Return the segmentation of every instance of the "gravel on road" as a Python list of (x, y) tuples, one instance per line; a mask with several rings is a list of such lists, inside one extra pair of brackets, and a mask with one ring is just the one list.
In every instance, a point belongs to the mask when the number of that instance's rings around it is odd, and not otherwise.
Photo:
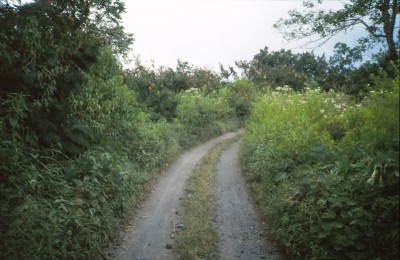
[(229, 260), (236, 259), (256, 260), (257, 259), (279, 259), (278, 253), (271, 244), (267, 244), (263, 231), (263, 226), (254, 207), (250, 197), (247, 192), (245, 182), (241, 174), (241, 170), (238, 152), (240, 143), (236, 142), (223, 152), (218, 165), (215, 180), (215, 222), (219, 235), (219, 243), (217, 251), (220, 258)]

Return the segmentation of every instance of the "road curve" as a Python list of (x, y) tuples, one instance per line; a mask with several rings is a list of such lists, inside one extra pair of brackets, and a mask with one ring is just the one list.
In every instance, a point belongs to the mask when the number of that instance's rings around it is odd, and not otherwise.
[(174, 243), (171, 234), (177, 221), (176, 214), (179, 210), (180, 204), (180, 198), (184, 197), (186, 183), (196, 165), (207, 152), (216, 144), (222, 141), (233, 137), (240, 132), (234, 133), (230, 132), (195, 147), (183, 153), (178, 160), (171, 164), (164, 174), (160, 178), (153, 191), (140, 210), (129, 237), (124, 246), (124, 252), (115, 259), (121, 260), (136, 260), (149, 259), (153, 260), (160, 259), (166, 260), (175, 258), (169, 247)]
[(267, 244), (263, 232), (263, 227), (245, 187), (245, 182), (241, 174), (238, 153), (240, 143), (236, 142), (231, 145), (223, 153), (218, 164), (215, 180), (215, 220), (219, 236), (219, 243), (217, 251), (220, 259), (232, 260), (233, 259), (249, 259), (253, 260), (260, 259), (279, 259), (278, 253), (271, 244)]

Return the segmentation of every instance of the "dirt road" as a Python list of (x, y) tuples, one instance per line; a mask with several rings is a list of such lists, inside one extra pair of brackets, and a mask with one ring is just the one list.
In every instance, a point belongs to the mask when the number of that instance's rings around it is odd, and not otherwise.
[(239, 144), (236, 142), (223, 152), (218, 165), (215, 179), (216, 215), (216, 226), (218, 227), (219, 239), (220, 239), (218, 251), (220, 259), (249, 259), (253, 260), (258, 259), (279, 259), (278, 254), (271, 245), (266, 244), (262, 226), (254, 208), (250, 198), (245, 188), (245, 183), (241, 175), (238, 154)]
[(140, 211), (138, 218), (131, 229), (131, 233), (127, 235), (127, 239), (125, 245), (123, 245), (124, 251), (121, 255), (115, 258), (121, 260), (135, 260), (150, 259), (152, 260), (161, 259), (165, 260), (174, 259), (172, 250), (168, 247), (173, 244), (173, 239), (171, 235), (177, 223), (177, 214), (180, 210), (180, 199), (184, 196), (185, 185), (189, 176), (196, 165), (212, 146), (224, 140), (234, 136), (238, 133), (227, 133), (217, 138), (213, 139), (186, 152), (168, 168), (159, 181)]

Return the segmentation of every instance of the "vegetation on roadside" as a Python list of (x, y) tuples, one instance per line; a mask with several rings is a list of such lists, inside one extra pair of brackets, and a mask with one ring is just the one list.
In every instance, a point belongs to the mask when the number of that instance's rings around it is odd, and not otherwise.
[(214, 146), (203, 158), (199, 164), (195, 169), (188, 183), (187, 194), (183, 204), (183, 215), (180, 216), (181, 220), (181, 227), (176, 234), (175, 243), (176, 251), (178, 255), (179, 259), (217, 259), (216, 253), (218, 238), (217, 232), (213, 223), (214, 211), (214, 189), (215, 173), (218, 160), (223, 151), (231, 144), (239, 139), (235, 137), (224, 141)]
[(254, 104), (243, 140), (241, 150), (247, 179), (257, 187), (263, 214), (268, 221), (270, 234), (281, 243), (292, 257), (302, 259), (370, 259), (377, 258), (394, 259), (399, 258), (399, 77), (389, 78), (383, 73), (373, 79), (378, 87), (378, 91), (371, 91), (361, 103), (356, 103), (348, 96), (332, 91), (323, 93), (318, 89), (307, 88), (304, 92), (294, 92), (288, 87), (279, 88), (260, 97)]
[[(349, 0), (336, 10), (315, 10), (324, 1), (302, 1), (306, 11), (289, 10), (290, 19), (280, 19), (274, 27), (280, 29), (287, 39), (311, 39), (311, 44), (325, 41), (338, 33), (359, 26), (365, 29), (365, 34), (353, 35), (358, 40), (353, 48), (341, 43), (335, 44), (335, 53), (327, 62), (324, 57), (317, 57), (312, 54), (293, 54), (289, 51), (270, 52), (266, 49), (260, 51), (250, 63), (238, 63), (252, 81), (270, 86), (254, 103), (242, 143), (241, 152), (247, 178), (255, 189), (263, 213), (268, 222), (270, 234), (279, 241), (292, 259), (399, 259), (399, 149), (399, 48), (396, 22), (400, 9), (398, 1), (386, 0), (363, 1)], [(370, 60), (363, 63), (363, 53), (383, 45), (383, 50)]]

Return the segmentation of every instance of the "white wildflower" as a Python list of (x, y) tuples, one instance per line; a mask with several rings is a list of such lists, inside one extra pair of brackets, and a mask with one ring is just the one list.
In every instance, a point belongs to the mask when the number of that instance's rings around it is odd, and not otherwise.
[(379, 185), (380, 187), (384, 187), (384, 184), (382, 174), (380, 174), (379, 181)]
[(378, 167), (375, 167), (375, 168), (371, 176), (367, 181), (367, 183), (372, 185), (374, 184), (377, 177), (378, 172), (379, 174)]

